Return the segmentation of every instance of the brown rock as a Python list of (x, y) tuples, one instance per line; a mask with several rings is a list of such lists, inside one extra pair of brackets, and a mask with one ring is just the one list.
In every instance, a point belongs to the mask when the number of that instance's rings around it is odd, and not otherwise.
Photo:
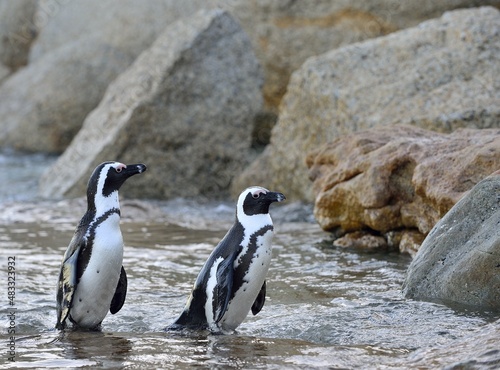
[(401, 229), (399, 230), (392, 230), (388, 232), (383, 234), (388, 243), (389, 249), (394, 250), (398, 250), (402, 253), (406, 253), (412, 256), (415, 256), (417, 252), (425, 237), (423, 234), (416, 230), (408, 229)]
[(388, 244), (384, 237), (360, 231), (355, 231), (357, 232), (348, 233), (334, 241), (333, 245), (337, 247), (348, 248), (356, 248), (363, 249), (376, 250), (387, 249)]
[(326, 230), (340, 228), (351, 231), (367, 228), (383, 233), (399, 229), (415, 229), (425, 236), (435, 224), (468, 190), (485, 177), (500, 168), (500, 129), (461, 129), (449, 134), (440, 134), (411, 126), (396, 125), (388, 127), (380, 127), (348, 135), (335, 140), (308, 156), (307, 163), (316, 196), (314, 214), (321, 227)]

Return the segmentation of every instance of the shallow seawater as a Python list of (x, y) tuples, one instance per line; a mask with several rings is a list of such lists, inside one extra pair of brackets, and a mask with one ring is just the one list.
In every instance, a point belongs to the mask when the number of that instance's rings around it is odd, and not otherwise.
[[(25, 213), (21, 212), (12, 218), (7, 201), (29, 201), (34, 199), (37, 178), (53, 159), (36, 156), (21, 156), (22, 163), (0, 153), (0, 173), (4, 173), (0, 202), (0, 219), (0, 368), (101, 368), (106, 369), (181, 368), (340, 369), (405, 369), (409, 368), (486, 369), (500, 368), (500, 321), (492, 314), (450, 308), (439, 304), (406, 300), (401, 293), (401, 286), (411, 257), (394, 253), (371, 253), (333, 248), (330, 237), (313, 223), (279, 222), (286, 218), (273, 205), (275, 228), (273, 258), (267, 280), (267, 296), (264, 308), (256, 317), (250, 314), (233, 335), (167, 333), (162, 330), (181, 312), (196, 276), (214, 246), (226, 232), (228, 224), (228, 203), (213, 206), (210, 219), (203, 223), (198, 212), (193, 218), (197, 227), (181, 226), (161, 220), (149, 222), (121, 222), (125, 243), (124, 265), (128, 276), (128, 291), (125, 306), (115, 315), (108, 314), (103, 323), (101, 332), (55, 331), (55, 293), (61, 259), (74, 230), (76, 221), (45, 213), (45, 203), (30, 202)], [(195, 203), (180, 200), (169, 205), (179, 209), (171, 214), (191, 214), (197, 207)], [(15, 257), (15, 296), (8, 291), (9, 265)], [(14, 362), (8, 361), (13, 340), (15, 353)], [(28, 217), (31, 211), (36, 217)]]
[[(216, 368), (437, 368), (449, 365), (495, 368), (500, 365), (499, 342), (500, 325), (486, 314), (453, 310), (442, 305), (405, 300), (401, 295), (401, 284), (410, 259), (405, 255), (366, 253), (331, 248), (328, 236), (313, 224), (277, 224), (272, 263), (269, 273), (267, 299), (263, 310), (256, 316), (250, 315), (234, 334), (226, 335), (199, 334), (183, 335), (162, 331), (181, 312), (196, 275), (216, 242), (224, 235), (225, 230), (195, 230), (164, 223), (122, 223), (122, 229), (126, 245), (124, 263), (129, 279), (127, 299), (121, 312), (105, 317), (101, 332), (59, 332), (53, 329), (55, 322), (55, 289), (60, 261), (73, 230), (71, 223), (17, 224), (0, 227), (0, 258), (2, 269), (2, 313), (1, 358), (6, 362), (1, 368), (87, 367), (108, 368), (174, 368), (193, 367)], [(14, 306), (9, 306), (7, 296), (7, 263), (9, 255), (16, 258), (16, 290)], [(14, 307), (15, 311), (15, 362), (8, 362), (9, 322), (7, 317)]]

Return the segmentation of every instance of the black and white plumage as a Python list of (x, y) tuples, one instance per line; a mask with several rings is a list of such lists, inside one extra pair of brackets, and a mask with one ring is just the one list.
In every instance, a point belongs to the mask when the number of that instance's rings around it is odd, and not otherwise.
[(277, 192), (272, 192), (261, 187), (250, 187), (243, 191), (238, 198), (235, 222), (223, 239), (214, 249), (199, 274), (183, 311), (174, 323), (165, 330), (180, 330), (184, 328), (198, 330), (208, 329), (215, 332), (229, 332), (235, 330), (242, 322), (250, 311), (255, 315), (261, 310), (265, 302), (266, 286), (266, 275), (268, 271), (271, 259), (273, 231), (273, 223), (268, 211), (271, 203), (284, 201), (286, 196)]
[(105, 162), (96, 167), (89, 180), (87, 190), (87, 210), (77, 227), (63, 258), (60, 272), (57, 295), (57, 329), (64, 329), (70, 321), (75, 327), (87, 329), (97, 329), (109, 310), (113, 315), (121, 309), (125, 299), (127, 287), (127, 279), (125, 271), (122, 265), (123, 257), (123, 242), (120, 226), (120, 211), (118, 191), (123, 184), (129, 177), (144, 172), (147, 167), (143, 164), (124, 165), (118, 162)]

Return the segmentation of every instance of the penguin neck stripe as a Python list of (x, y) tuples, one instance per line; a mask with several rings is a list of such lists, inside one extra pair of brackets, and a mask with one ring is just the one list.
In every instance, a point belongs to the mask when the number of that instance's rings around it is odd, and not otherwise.
[(249, 247), (253, 245), (257, 237), (268, 230), (274, 231), (273, 223), (272, 223), (271, 216), (267, 213), (266, 215), (262, 215), (246, 216), (246, 219), (241, 223), (243, 227), (243, 239), (240, 244), (241, 248), (241, 252), (238, 254), (238, 258), (234, 262), (235, 269), (241, 262), (241, 257), (247, 254)]
[(78, 281), (83, 274), (86, 269), (91, 257), (92, 253), (92, 247), (94, 243), (95, 235), (96, 228), (103, 222), (111, 216), (117, 213), (120, 217), (120, 210), (117, 208), (113, 208), (104, 213), (103, 215), (99, 216), (92, 221), (86, 234), (86, 242), (80, 253), (81, 258), (79, 262), (77, 274)]
[(92, 224), (90, 230), (91, 232), (95, 231), (95, 229), (98, 225), (104, 221), (109, 217), (114, 214), (119, 214), (117, 215), (121, 216), (121, 212), (119, 208), (112, 208), (101, 215), (96, 217), (96, 218)]
[(262, 214), (248, 215), (244, 214), (238, 214), (237, 217), (238, 222), (243, 226), (245, 237), (248, 237), (263, 227), (270, 225), (272, 226), (273, 224), (271, 217), (268, 213), (266, 214)]
[(119, 208), (112, 208), (103, 214), (99, 216), (94, 216), (94, 220), (90, 222), (89, 228), (87, 232), (87, 238), (93, 238), (95, 234), (95, 229), (103, 222), (108, 218), (114, 214), (118, 214), (118, 216), (121, 216), (121, 212)]
[(242, 286), (249, 271), (250, 266), (256, 252), (259, 247), (257, 244), (257, 239), (265, 234), (269, 231), (273, 232), (274, 230), (273, 225), (268, 225), (253, 233), (250, 237), (248, 246), (241, 251), (237, 258), (235, 262), (235, 268), (237, 271), (234, 278), (233, 285), (233, 289), (232, 294), (230, 299), (232, 300), (237, 290)]

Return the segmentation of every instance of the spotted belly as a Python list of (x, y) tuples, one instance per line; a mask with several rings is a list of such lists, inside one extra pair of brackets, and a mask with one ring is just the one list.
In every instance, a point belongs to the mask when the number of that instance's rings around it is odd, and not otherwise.
[(96, 228), (96, 235), (103, 235), (103, 237), (94, 238), (94, 243), (91, 256), (88, 264), (78, 283), (74, 295), (70, 312), (71, 320), (81, 327), (86, 328), (93, 328), (99, 325), (108, 313), (112, 299), (116, 289), (120, 275), (123, 258), (123, 241), (121, 232), (116, 230), (116, 220), (109, 219), (104, 222)]
[(270, 265), (272, 253), (272, 245), (273, 231), (270, 229), (263, 234), (256, 237), (254, 246), (250, 246), (243, 251), (244, 255), (238, 256), (235, 261), (235, 278), (233, 284), (233, 296), (229, 303), (226, 311), (218, 325), (223, 331), (233, 331), (241, 324), (248, 314), (265, 280)]

